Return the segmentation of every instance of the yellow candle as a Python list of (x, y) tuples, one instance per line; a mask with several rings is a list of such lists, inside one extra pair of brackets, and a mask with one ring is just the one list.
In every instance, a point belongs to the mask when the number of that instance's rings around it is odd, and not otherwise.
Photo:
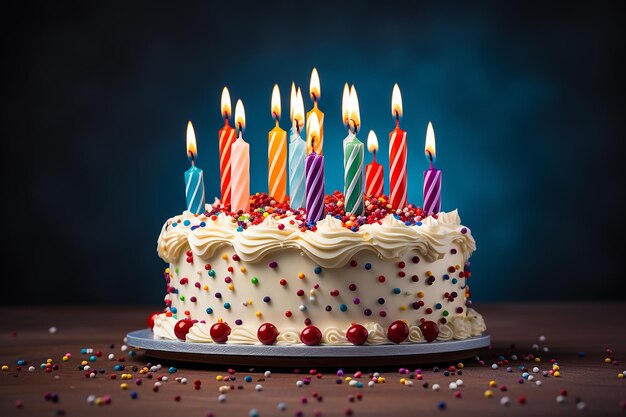
[(237, 130), (238, 136), (237, 140), (232, 144), (231, 151), (231, 211), (235, 213), (241, 210), (245, 213), (249, 211), (250, 195), (250, 173), (249, 166), (250, 162), (249, 149), (249, 144), (243, 140), (242, 134), (245, 127), (245, 111), (241, 99), (236, 102), (235, 115), (235, 125)]
[[(314, 108), (307, 113), (307, 121), (314, 112), (319, 120), (319, 138), (315, 142), (315, 151), (318, 155), (322, 155), (324, 139), (324, 113), (318, 108), (318, 104), (321, 94), (321, 89), (319, 77), (317, 70), (314, 68), (311, 75), (310, 86), (310, 96), (314, 103)], [(307, 155), (311, 153), (312, 149), (310, 144), (307, 144)], [(308, 137), (308, 130), (307, 135)]]
[(277, 203), (282, 203), (286, 201), (286, 195), (287, 173), (286, 167), (287, 157), (287, 132), (279, 127), (279, 123), (281, 112), (281, 103), (278, 85), (275, 85), (272, 93), (271, 106), (271, 110), (276, 126), (269, 132), (268, 139), (268, 186), (269, 194)]

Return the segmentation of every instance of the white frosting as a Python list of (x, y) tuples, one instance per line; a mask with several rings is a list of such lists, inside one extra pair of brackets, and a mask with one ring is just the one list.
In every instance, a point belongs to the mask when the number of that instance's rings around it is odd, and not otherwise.
[(277, 338), (276, 345), (290, 345), (297, 344), (301, 343), (299, 336), (299, 331), (292, 329), (288, 329), (284, 330), (281, 330)]
[(160, 314), (155, 317), (153, 331), (155, 338), (159, 338), (166, 339), (176, 340), (177, 338), (174, 332), (174, 326), (178, 320), (172, 317), (167, 317), (166, 314)]
[(426, 341), (421, 330), (418, 326), (410, 326), (408, 340), (413, 343), (418, 343)]
[(231, 330), (230, 336), (229, 334), (227, 343), (238, 344), (256, 344), (260, 342), (257, 337), (256, 332), (248, 328), (244, 327), (236, 327)]
[(186, 337), (186, 342), (201, 343), (209, 343), (213, 342), (210, 333), (210, 325), (205, 323), (197, 322), (190, 329)]
[[(296, 216), (278, 219), (270, 215), (259, 225), (250, 226), (238, 233), (236, 219), (222, 213), (213, 220), (203, 215), (195, 215), (187, 211), (181, 215), (168, 220), (164, 225), (158, 240), (158, 255), (167, 262), (173, 263), (181, 256), (181, 252), (189, 248), (197, 257), (210, 258), (220, 247), (231, 245), (242, 260), (248, 262), (255, 262), (263, 259), (272, 253), (291, 248), (301, 251), (322, 268), (337, 268), (346, 264), (358, 253), (364, 251), (375, 252), (382, 260), (393, 260), (403, 256), (408, 250), (415, 250), (428, 261), (433, 261), (443, 256), (452, 243), (457, 244), (466, 260), (475, 249), (475, 242), (469, 229), (465, 228), (466, 233), (461, 232), (462, 226), (456, 210), (448, 213), (440, 213), (437, 220), (428, 216), (420, 226), (407, 226), (392, 215), (388, 215), (380, 223), (362, 225), (356, 233), (344, 227), (339, 219), (329, 216), (318, 222), (316, 231), (299, 231), (297, 224), (289, 224)], [(204, 221), (206, 226), (191, 230), (191, 226), (197, 226)], [(283, 231), (278, 228), (279, 222), (284, 225)], [(178, 222), (178, 226), (172, 226), (173, 222)], [(189, 221), (189, 225), (185, 226), (184, 221)]]

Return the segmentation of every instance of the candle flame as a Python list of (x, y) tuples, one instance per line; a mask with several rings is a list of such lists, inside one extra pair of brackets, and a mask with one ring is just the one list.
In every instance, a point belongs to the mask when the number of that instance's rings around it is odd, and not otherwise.
[(308, 121), (308, 126), (309, 126), (307, 134), (307, 149), (313, 150), (315, 142), (319, 141), (320, 135), (320, 128), (318, 116), (315, 112), (311, 112)]
[(241, 135), (245, 129), (246, 122), (245, 121), (245, 110), (242, 101), (238, 99), (236, 104), (235, 111), (235, 126), (239, 135)]
[(311, 99), (315, 102), (319, 101), (321, 94), (321, 90), (319, 76), (316, 68), (313, 68), (311, 75), (310, 82), (310, 93)]
[(197, 151), (196, 138), (193, 126), (190, 120), (188, 122), (186, 134), (187, 155), (193, 163), (197, 156)]
[(354, 85), (352, 85), (350, 92), (350, 103), (349, 118), (351, 125), (352, 123), (354, 133), (357, 134), (361, 123), (360, 118), (360, 112), (358, 98)]
[(293, 81), (291, 86), (290, 103), (290, 118), (289, 120), (293, 121), (294, 109), (296, 102), (297, 96), (295, 84)]
[(227, 87), (224, 87), (222, 92), (221, 101), (221, 113), (224, 119), (226, 119), (230, 118), (231, 114), (231, 100), (229, 92)]
[(392, 115), (394, 118), (401, 119), (403, 114), (403, 110), (401, 93), (398, 84), (395, 84), (393, 88), (392, 97), (392, 103), (391, 107), (392, 111)]
[(346, 84), (345, 82), (344, 86), (342, 98), (342, 119), (345, 126), (349, 128), (349, 124), (350, 102), (350, 90), (347, 82)]
[(292, 123), (296, 123), (300, 130), (303, 131), (304, 127), (305, 118), (304, 117), (304, 107), (302, 93), (299, 87), (297, 91), (296, 97), (293, 115)]
[(378, 142), (377, 137), (374, 131), (370, 129), (367, 140), (367, 145), (368, 151), (373, 153), (374, 152), (378, 151)]
[(272, 93), (271, 103), (271, 107), (272, 117), (273, 117), (276, 122), (280, 119), (281, 111), (281, 101), (279, 88), (277, 84), (275, 84)]
[(427, 129), (425, 145), (425, 154), (429, 161), (435, 162), (436, 152), (436, 146), (434, 130), (431, 122), (429, 122)]

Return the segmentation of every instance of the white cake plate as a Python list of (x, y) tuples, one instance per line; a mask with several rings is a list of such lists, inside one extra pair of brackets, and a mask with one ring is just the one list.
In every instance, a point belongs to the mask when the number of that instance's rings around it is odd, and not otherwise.
[(315, 346), (295, 345), (287, 346), (265, 345), (238, 345), (207, 343), (190, 343), (174, 340), (155, 339), (151, 330), (143, 329), (127, 333), (127, 343), (133, 347), (146, 350), (147, 355), (168, 360), (229, 365), (300, 366), (304, 365), (327, 366), (352, 366), (365, 365), (369, 366), (404, 365), (422, 363), (434, 363), (474, 357), (479, 349), (490, 346), (490, 336), (487, 334), (462, 340), (426, 343), (410, 343), (394, 345), (354, 346)]

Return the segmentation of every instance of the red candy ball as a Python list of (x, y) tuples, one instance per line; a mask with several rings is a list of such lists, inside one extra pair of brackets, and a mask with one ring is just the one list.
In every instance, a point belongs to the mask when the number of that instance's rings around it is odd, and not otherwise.
[(423, 334), (427, 342), (432, 342), (437, 339), (439, 334), (439, 330), (438, 326), (435, 322), (431, 321), (423, 321), (419, 327)]
[(174, 332), (177, 338), (183, 340), (185, 340), (186, 335), (194, 324), (192, 320), (188, 319), (182, 319), (177, 322), (174, 327)]
[(148, 318), (147, 319), (147, 326), (149, 329), (153, 329), (154, 325), (155, 317), (162, 313), (158, 312), (155, 312), (151, 314), (150, 314)]
[(320, 330), (316, 327), (312, 325), (309, 325), (302, 330), (300, 336), (300, 340), (305, 344), (310, 346), (317, 345), (321, 342), (322, 334)]
[(230, 326), (226, 323), (222, 322), (219, 322), (212, 325), (210, 329), (210, 335), (213, 341), (217, 343), (225, 343), (227, 340), (231, 332)]
[(270, 345), (274, 344), (279, 334), (279, 332), (275, 325), (268, 323), (263, 323), (258, 329), (257, 333), (257, 337), (262, 344), (266, 345)]
[(346, 331), (346, 337), (352, 344), (357, 345), (362, 345), (366, 342), (368, 337), (368, 333), (367, 329), (363, 326), (358, 324), (354, 324)]
[(409, 326), (404, 322), (399, 320), (394, 322), (387, 328), (387, 336), (389, 340), (393, 342), (398, 344), (403, 342), (408, 337), (409, 333)]

